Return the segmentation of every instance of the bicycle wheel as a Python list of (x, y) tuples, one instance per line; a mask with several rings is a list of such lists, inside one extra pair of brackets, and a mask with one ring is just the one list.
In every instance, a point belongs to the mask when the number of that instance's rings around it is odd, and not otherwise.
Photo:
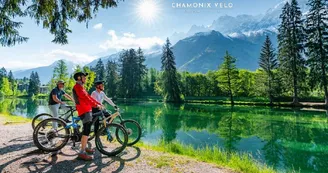
[(50, 152), (57, 151), (63, 148), (67, 143), (70, 137), (70, 130), (65, 128), (66, 124), (63, 120), (56, 118), (49, 118), (40, 122), (35, 128), (35, 129), (33, 133), (33, 139), (34, 143), (37, 147), (38, 148), (43, 151)]
[[(107, 124), (106, 127), (101, 127), (97, 132), (95, 141), (97, 149), (103, 154), (109, 156), (114, 156), (118, 154), (124, 150), (126, 148), (128, 140), (128, 136), (126, 130), (121, 125), (114, 123), (110, 123), (112, 124)], [(122, 139), (122, 143), (117, 140), (118, 138)], [(118, 131), (117, 133), (115, 132)], [(116, 136), (121, 136), (119, 137)]]
[(46, 120), (45, 119), (53, 117), (52, 115), (46, 113), (42, 113), (37, 115), (33, 118), (32, 123), (32, 129), (34, 130), (37, 124), (38, 125), (42, 120)]
[[(135, 144), (140, 140), (142, 132), (142, 130), (138, 122), (134, 120), (125, 120), (120, 123), (123, 126), (127, 132), (128, 136), (128, 146), (131, 146)], [(120, 143), (124, 143), (123, 142), (119, 137), (118, 140)]]

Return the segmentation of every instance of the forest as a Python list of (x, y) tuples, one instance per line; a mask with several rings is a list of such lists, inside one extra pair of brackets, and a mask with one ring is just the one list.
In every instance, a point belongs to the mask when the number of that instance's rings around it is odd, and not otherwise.
[[(167, 102), (179, 102), (192, 97), (205, 97), (210, 99), (216, 97), (227, 97), (233, 105), (234, 99), (240, 97), (262, 98), (269, 103), (289, 101), (296, 105), (301, 101), (323, 101), (328, 104), (327, 76), (328, 64), (328, 11), (324, 0), (310, 0), (308, 4), (310, 8), (309, 12), (303, 16), (296, 0), (292, 0), (284, 5), (280, 18), (281, 22), (278, 29), (278, 47), (274, 48), (268, 36), (263, 44), (258, 60), (259, 68), (255, 71), (236, 68), (237, 59), (228, 52), (222, 57), (217, 57), (224, 59), (222, 64), (218, 64), (218, 69), (214, 71), (209, 71), (205, 74), (180, 71), (176, 68), (174, 55), (168, 38), (163, 48), (161, 60), (162, 64), (161, 69), (147, 68), (142, 48), (124, 50), (117, 61), (110, 60), (104, 63), (100, 58), (95, 67), (86, 67), (77, 66), (75, 72), (84, 71), (89, 73), (88, 80), (84, 87), (89, 91), (94, 90), (93, 83), (97, 80), (104, 80), (106, 94), (114, 98), (143, 98), (149, 96), (162, 96)], [(18, 96), (22, 95), (35, 96), (39, 94), (40, 81), (37, 72), (32, 72), (29, 79), (15, 79), (11, 71), (7, 72), (3, 67), (0, 71), (0, 95), (12, 96)], [(66, 91), (70, 92), (75, 82), (70, 74), (64, 61), (59, 61), (53, 72), (53, 76), (49, 78), (49, 88), (53, 88), (57, 80), (61, 79), (66, 81)], [(29, 87), (18, 89), (25, 84)]]

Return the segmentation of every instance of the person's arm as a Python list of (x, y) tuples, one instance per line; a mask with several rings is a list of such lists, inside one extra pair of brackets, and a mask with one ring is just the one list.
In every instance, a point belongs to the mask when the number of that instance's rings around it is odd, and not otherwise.
[(107, 97), (105, 93), (103, 93), (104, 97), (104, 100), (107, 102), (116, 109), (117, 107), (110, 98)]
[(73, 97), (66, 93), (64, 95), (67, 99), (72, 101), (75, 102), (73, 98)]
[(75, 88), (75, 91), (77, 95), (80, 99), (83, 99), (89, 101), (92, 107), (97, 107), (101, 106), (101, 104), (97, 102), (97, 101), (90, 97), (88, 93), (81, 87), (83, 86), (79, 86)]
[(52, 94), (52, 98), (56, 103), (60, 104), (64, 104), (65, 103), (60, 100), (58, 98), (56, 94)]

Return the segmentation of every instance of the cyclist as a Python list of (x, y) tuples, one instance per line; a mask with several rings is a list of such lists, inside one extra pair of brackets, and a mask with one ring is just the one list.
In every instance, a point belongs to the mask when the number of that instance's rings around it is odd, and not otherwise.
[[(57, 117), (59, 117), (58, 111), (59, 113), (59, 108), (64, 106), (65, 104), (66, 103), (62, 101), (62, 96), (64, 96), (68, 99), (72, 101), (74, 101), (74, 99), (68, 94), (64, 91), (65, 82), (62, 80), (58, 80), (57, 82), (57, 86), (54, 88), (52, 90), (49, 95), (49, 103), (48, 101), (50, 111), (52, 112), (53, 117), (59, 118)], [(56, 129), (57, 127), (57, 123), (53, 123), (53, 128)]]
[[(108, 98), (104, 92), (104, 81), (100, 80), (95, 82), (95, 86), (96, 90), (92, 92), (91, 97), (98, 101), (98, 102), (102, 104), (104, 100), (116, 109), (117, 109), (117, 107), (110, 98)], [(99, 128), (99, 121), (96, 121), (94, 126), (94, 132), (96, 133)], [(97, 108), (92, 108), (92, 112), (93, 114), (98, 112), (101, 110)], [(104, 112), (105, 117), (107, 117), (111, 115), (107, 112)]]
[(81, 149), (79, 155), (78, 153), (78, 158), (84, 160), (93, 160), (92, 156), (88, 155), (89, 154), (93, 154), (95, 150), (90, 148), (86, 148), (87, 143), (91, 128), (92, 122), (92, 107), (96, 107), (103, 110), (103, 106), (97, 101), (90, 96), (85, 89), (83, 85), (84, 85), (87, 79), (86, 77), (89, 73), (78, 72), (73, 75), (76, 82), (75, 86), (73, 88), (73, 95), (76, 105), (77, 112), (83, 123), (83, 129), (81, 141)]

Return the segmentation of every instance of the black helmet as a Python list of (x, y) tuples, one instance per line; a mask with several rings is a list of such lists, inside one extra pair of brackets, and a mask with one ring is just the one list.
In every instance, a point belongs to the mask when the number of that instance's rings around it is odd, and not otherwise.
[(104, 81), (103, 80), (99, 80), (94, 83), (96, 86), (104, 83)]
[(84, 76), (88, 76), (88, 73), (80, 72), (76, 72), (78, 73), (75, 73), (73, 77), (75, 80), (76, 81), (80, 80), (79, 79), (79, 77)]

